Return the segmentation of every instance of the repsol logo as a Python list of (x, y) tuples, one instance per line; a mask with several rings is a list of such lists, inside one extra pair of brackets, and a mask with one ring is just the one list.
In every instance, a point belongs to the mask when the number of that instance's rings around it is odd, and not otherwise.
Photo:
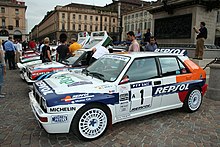
[(53, 92), (50, 87), (46, 85), (43, 81), (38, 81), (40, 82), (36, 82), (36, 84), (41, 92), (44, 94), (42, 95), (52, 94)]
[(74, 111), (77, 109), (74, 107), (64, 107), (62, 108), (50, 108), (50, 112), (63, 112)]
[(186, 54), (186, 50), (178, 49), (155, 49), (154, 53), (155, 52), (171, 53), (176, 54), (181, 54), (185, 55)]
[(156, 95), (160, 95), (164, 94), (173, 93), (180, 91), (184, 91), (189, 89), (189, 84), (181, 84), (177, 85), (174, 85), (162, 87), (157, 87), (154, 93), (154, 97)]

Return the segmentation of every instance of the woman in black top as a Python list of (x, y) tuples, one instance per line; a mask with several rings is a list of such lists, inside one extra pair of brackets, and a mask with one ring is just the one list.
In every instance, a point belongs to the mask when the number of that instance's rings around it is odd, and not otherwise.
[(52, 62), (51, 57), (51, 53), (49, 45), (49, 41), (50, 42), (48, 37), (47, 36), (44, 40), (44, 45), (42, 49), (42, 61), (43, 63), (48, 62)]

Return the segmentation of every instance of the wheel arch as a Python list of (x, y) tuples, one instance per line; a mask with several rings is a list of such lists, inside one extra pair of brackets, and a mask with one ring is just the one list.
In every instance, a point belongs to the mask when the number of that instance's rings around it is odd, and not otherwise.
[(99, 102), (91, 102), (89, 103), (88, 103), (80, 108), (75, 114), (72, 119), (70, 125), (69, 132), (71, 129), (72, 125), (71, 125), (73, 122), (77, 113), (79, 113), (80, 110), (88, 106), (89, 105), (99, 105), (104, 107), (109, 114), (109, 118), (108, 122), (109, 126), (107, 127), (111, 129), (112, 127), (112, 114), (111, 110), (106, 104)]

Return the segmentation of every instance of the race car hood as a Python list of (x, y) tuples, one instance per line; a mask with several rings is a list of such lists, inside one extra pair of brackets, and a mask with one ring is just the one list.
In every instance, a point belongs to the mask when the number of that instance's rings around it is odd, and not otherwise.
[(111, 89), (114, 87), (109, 85), (108, 86), (107, 82), (103, 82), (102, 80), (97, 79), (90, 76), (85, 76), (87, 75), (77, 72), (67, 72), (63, 74), (59, 74), (52, 77), (44, 80), (54, 91), (57, 94), (63, 94), (73, 92), (81, 93), (86, 92), (92, 92), (96, 91), (103, 92), (107, 89)]
[(65, 105), (75, 103), (87, 103), (95, 101), (98, 102), (109, 104), (113, 104), (118, 103), (118, 93), (116, 93), (116, 88), (112, 83), (104, 82), (101, 80), (87, 76), (83, 75), (80, 73), (69, 73), (65, 74), (58, 74), (58, 76), (54, 76), (48, 79), (41, 80), (34, 83), (34, 86), (36, 89), (42, 96), (47, 102), (47, 106), (52, 107), (52, 106), (61, 105)]
[(32, 71), (36, 70), (43, 69), (55, 68), (64, 67), (65, 65), (58, 62), (52, 61), (54, 62), (49, 62), (33, 65), (28, 68)]

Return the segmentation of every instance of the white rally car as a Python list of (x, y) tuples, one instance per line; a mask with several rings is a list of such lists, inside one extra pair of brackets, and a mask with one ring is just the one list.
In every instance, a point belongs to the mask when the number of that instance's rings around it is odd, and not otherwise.
[(186, 57), (181, 55), (165, 53), (153, 53), (148, 53), (114, 54), (108, 54), (103, 56), (82, 72), (74, 72), (66, 74), (54, 74), (51, 78), (39, 81), (34, 84), (33, 91), (29, 93), (31, 107), (37, 119), (43, 127), (49, 133), (66, 133), (73, 131), (79, 139), (88, 140), (93, 140), (103, 135), (107, 128), (113, 124), (126, 120), (135, 118), (167, 110), (183, 107), (186, 111), (191, 112), (198, 110), (202, 102), (202, 98), (205, 93), (207, 88), (205, 71), (198, 66)]

